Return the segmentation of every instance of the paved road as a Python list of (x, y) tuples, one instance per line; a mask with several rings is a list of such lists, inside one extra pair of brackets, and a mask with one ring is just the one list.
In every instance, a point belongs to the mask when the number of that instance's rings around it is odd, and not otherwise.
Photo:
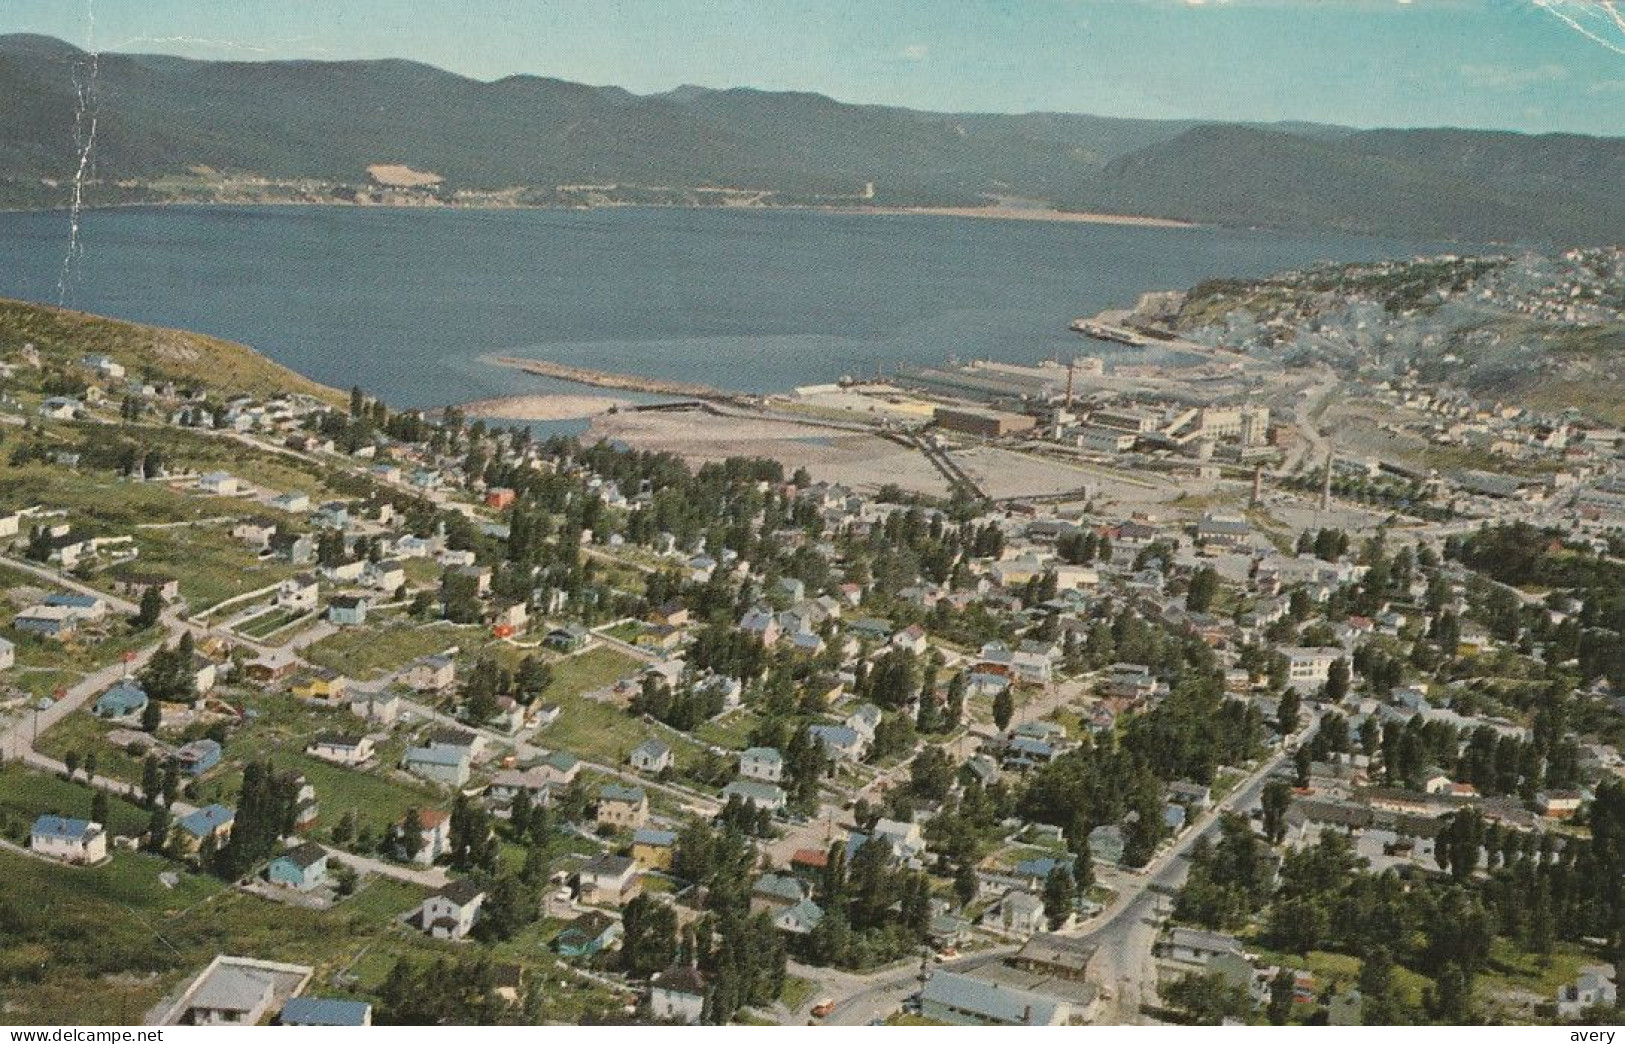
[[(1109, 1016), (1101, 1022), (1132, 1023), (1143, 1005), (1155, 999), (1156, 973), (1150, 952), (1160, 928), (1164, 895), (1181, 887), (1189, 870), (1188, 853), (1200, 837), (1216, 838), (1222, 814), (1229, 811), (1246, 812), (1258, 807), (1269, 778), (1291, 758), (1285, 747), (1262, 762), (1237, 788), (1201, 816), (1171, 845), (1158, 854), (1129, 887), (1124, 887), (1101, 914), (1068, 933), (1096, 943), (1099, 947), (1090, 978), (1109, 989), (1112, 995), (1104, 1006)], [(1295, 743), (1307, 742), (1319, 725), (1319, 711), (1312, 711), (1295, 738)]]
[[(1065, 933), (1096, 943), (1100, 947), (1089, 977), (1110, 991), (1100, 1023), (1131, 1023), (1138, 1017), (1141, 1005), (1155, 999), (1156, 972), (1150, 953), (1160, 928), (1162, 893), (1179, 888), (1188, 870), (1188, 852), (1199, 837), (1215, 835), (1221, 815), (1228, 811), (1247, 811), (1257, 806), (1270, 776), (1288, 761), (1290, 755), (1283, 748), (1264, 760), (1237, 788), (1196, 820), (1140, 872), (1129, 877), (1112, 902), (1095, 918)], [(796, 972), (815, 981), (815, 995), (837, 997), (838, 1005), (825, 1022), (838, 1025), (859, 1025), (894, 1014), (918, 988), (918, 964), (909, 970), (858, 977), (825, 969), (805, 968)], [(943, 963), (937, 967), (963, 972), (1002, 959), (1020, 947), (1002, 946)], [(1304, 743), (1319, 725), (1318, 713), (1312, 711), (1295, 740)], [(856, 977), (857, 993), (846, 993), (840, 988)]]

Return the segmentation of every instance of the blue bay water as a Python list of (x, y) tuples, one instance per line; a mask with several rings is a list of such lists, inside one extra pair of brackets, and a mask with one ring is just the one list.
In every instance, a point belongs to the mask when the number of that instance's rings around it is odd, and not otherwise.
[[(433, 211), (311, 207), (177, 207), (90, 212), (83, 220), (84, 257), (69, 286), (70, 307), (238, 340), (313, 378), (341, 388), (359, 384), (395, 404), (427, 407), (560, 386), (489, 366), (482, 355), (526, 355), (578, 366), (687, 380), (747, 391), (782, 390), (893, 366), (985, 357), (1015, 361), (1116, 351), (1068, 332), (1072, 318), (1132, 302), (1143, 290), (1184, 288), (1209, 277), (1261, 275), (1310, 263), (1414, 255), (1428, 245), (1366, 238), (919, 216), (668, 209), (569, 211)], [(59, 213), (0, 213), (0, 295), (56, 303), (68, 218)]]

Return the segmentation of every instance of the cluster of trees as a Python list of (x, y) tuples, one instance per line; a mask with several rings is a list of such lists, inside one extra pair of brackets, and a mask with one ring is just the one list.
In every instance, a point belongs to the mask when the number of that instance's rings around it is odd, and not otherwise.
[(523, 706), (529, 706), (542, 696), (553, 681), (553, 670), (550, 664), (539, 656), (532, 654), (521, 660), (515, 669), (509, 670), (493, 657), (481, 657), (464, 678), (460, 694), (466, 719), (477, 724), (490, 720), (499, 711), (501, 698), (506, 697)]
[(204, 867), (223, 879), (234, 880), (243, 876), (273, 855), (280, 847), (282, 838), (292, 833), (298, 812), (299, 778), (296, 774), (277, 771), (269, 759), (262, 761), (251, 761), (245, 765), (231, 832), (224, 845), (214, 849), (211, 839), (206, 840), (199, 856)]
[[(1548, 956), (1559, 941), (1603, 940), (1605, 954), (1625, 954), (1625, 785), (1609, 780), (1599, 787), (1587, 824), (1592, 836), (1517, 831), (1485, 820), (1476, 810), (1465, 809), (1448, 818), (1434, 841), (1438, 875), (1412, 875), (1370, 871), (1344, 834), (1325, 831), (1314, 845), (1277, 857), (1270, 847), (1269, 827), (1261, 838), (1239, 816), (1224, 819), (1219, 844), (1193, 846), (1191, 873), (1177, 900), (1176, 918), (1212, 928), (1234, 930), (1261, 920), (1266, 944), (1295, 955), (1321, 949), (1352, 955), (1361, 961), (1359, 981), (1367, 1024), (1430, 1021), (1458, 1024), (1474, 1020), (1474, 982), (1487, 968), (1498, 937), (1532, 955)], [(1418, 1006), (1410, 1003), (1394, 986), (1394, 970), (1400, 965), (1433, 980)]]
[(703, 975), (706, 985), (702, 1022), (725, 1025), (743, 1006), (773, 1002), (783, 989), (788, 957), (783, 938), (766, 913), (750, 914), (749, 901), (756, 852), (745, 834), (727, 824), (719, 828), (695, 820), (679, 832), (673, 872), (703, 888), (705, 915), (680, 932), (673, 907), (640, 895), (623, 908), (623, 941), (616, 959), (622, 971), (642, 978), (676, 967), (693, 967)]
[(857, 847), (848, 866), (845, 842), (836, 842), (830, 846), (826, 868), (815, 890), (815, 901), (824, 909), (824, 917), (804, 941), (806, 957), (816, 963), (859, 969), (884, 963), (915, 952), (929, 932), (931, 917), (931, 888), (925, 873), (898, 865), (889, 842), (872, 837)]
[(167, 645), (156, 650), (137, 676), (140, 685), (151, 701), (195, 703), (198, 698), (194, 669), (195, 645), (190, 631), (184, 631), (173, 645)]

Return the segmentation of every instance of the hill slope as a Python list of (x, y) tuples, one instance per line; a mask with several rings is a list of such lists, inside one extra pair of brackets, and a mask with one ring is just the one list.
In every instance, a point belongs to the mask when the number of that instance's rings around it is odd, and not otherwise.
[(44, 365), (62, 368), (75, 367), (87, 354), (102, 354), (124, 365), (130, 376), (209, 388), (226, 395), (244, 394), (260, 397), (285, 393), (302, 394), (334, 402), (342, 401), (338, 392), (300, 375), (245, 346), (195, 333), (144, 325), (63, 309), (0, 298), (0, 347), (15, 349), (29, 343), (35, 346)]
[[(699, 189), (740, 188), (765, 203), (979, 204), (994, 196), (1024, 197), (1069, 206), (1232, 224), (1464, 239), (1591, 243), (1625, 240), (1625, 202), (1610, 190), (1625, 178), (1625, 140), (1453, 130), (1371, 131), (1303, 124), (1243, 125), (1116, 119), (1066, 114), (953, 114), (841, 103), (817, 94), (688, 88), (650, 96), (526, 75), (484, 83), (408, 61), (203, 62), (163, 56), (106, 54), (100, 57), (93, 204), (156, 198), (165, 178), (246, 176), (315, 183), (324, 198), (351, 198), (338, 189), (366, 184), (373, 164), (400, 164), (444, 179), (427, 197), (448, 200), (507, 190), (521, 202), (581, 202), (561, 186), (593, 186), (588, 202), (693, 201)], [(74, 75), (86, 56), (64, 42), (36, 36), (0, 36), (0, 206), (45, 206), (65, 199), (64, 179), (74, 168)]]

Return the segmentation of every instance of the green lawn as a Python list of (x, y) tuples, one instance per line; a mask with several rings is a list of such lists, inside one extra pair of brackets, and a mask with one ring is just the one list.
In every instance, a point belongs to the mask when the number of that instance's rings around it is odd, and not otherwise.
[(141, 783), (144, 758), (133, 757), (123, 749), (107, 742), (106, 737), (111, 727), (86, 710), (81, 710), (65, 717), (38, 739), (37, 748), (43, 753), (63, 761), (69, 753), (77, 753), (81, 759), (93, 750), (97, 759), (96, 774), (135, 784)]
[(420, 623), (413, 621), (389, 620), (380, 624), (342, 630), (308, 647), (303, 654), (309, 661), (359, 679), (399, 670), (419, 658), (441, 652), (454, 645), (465, 650), (484, 639), (485, 632), (479, 627)]
[[(294, 574), (297, 570), (289, 564), (260, 559), (243, 544), (233, 539), (222, 523), (222, 528), (198, 526), (181, 529), (141, 530), (135, 533), (142, 568), (173, 575), (178, 579), (182, 595), (195, 612), (229, 598), (272, 585)], [(248, 511), (245, 505), (219, 504), (215, 510)]]
[[(0, 820), (5, 823), (7, 837), (20, 843), (26, 843), (27, 827), (41, 814), (53, 814), (76, 818), (90, 818), (94, 791), (81, 781), (71, 783), (57, 776), (11, 764), (0, 768)], [(148, 816), (147, 811), (109, 794), (110, 832), (115, 835), (136, 836), (145, 830)]]
[(808, 1002), (811, 998), (814, 985), (811, 981), (792, 975), (786, 975), (780, 997), (781, 1002), (793, 1012)]

